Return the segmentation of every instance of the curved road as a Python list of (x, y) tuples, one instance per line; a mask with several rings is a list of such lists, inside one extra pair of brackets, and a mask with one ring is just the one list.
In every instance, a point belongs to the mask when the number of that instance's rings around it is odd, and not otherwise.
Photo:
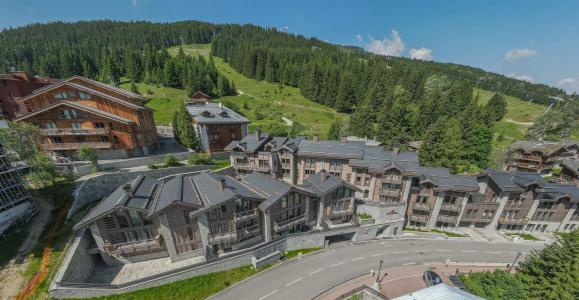
[(322, 292), (349, 279), (369, 273), (371, 269), (378, 270), (379, 260), (384, 260), (384, 268), (403, 265), (420, 264), (432, 262), (444, 262), (448, 259), (455, 262), (469, 262), (510, 263), (514, 260), (517, 251), (524, 253), (520, 260), (533, 249), (539, 249), (543, 247), (543, 243), (495, 243), (471, 241), (443, 240), (384, 240), (338, 246), (292, 260), (257, 275), (210, 298), (214, 300), (237, 299), (272, 300), (279, 299), (310, 299)]

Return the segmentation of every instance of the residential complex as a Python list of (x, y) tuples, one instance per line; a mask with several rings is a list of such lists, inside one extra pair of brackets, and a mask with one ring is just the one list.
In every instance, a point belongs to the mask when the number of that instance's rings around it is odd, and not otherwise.
[(66, 156), (72, 156), (81, 146), (88, 146), (97, 149), (101, 158), (121, 158), (146, 155), (158, 146), (158, 139), (152, 110), (144, 105), (145, 98), (141, 96), (121, 89), (79, 76), (75, 76), (68, 79), (37, 89), (17, 102), (20, 108), (15, 121), (31, 123), (39, 126), (45, 139), (42, 150)]
[[(432, 168), (419, 166), (416, 152), (385, 151), (381, 147), (369, 146), (362, 142), (340, 141), (326, 141), (317, 139), (274, 137), (258, 132), (231, 143), (227, 148), (231, 153), (231, 163), (239, 177), (257, 171), (291, 184), (299, 184), (323, 169), (359, 189), (355, 194), (356, 202), (368, 207), (386, 208), (387, 215), (373, 213), (377, 218), (404, 217), (407, 226), (416, 227), (441, 228), (470, 227), (500, 229), (514, 231), (567, 231), (579, 227), (579, 216), (577, 210), (579, 199), (579, 188), (570, 184), (558, 184), (548, 182), (536, 172), (509, 172), (489, 169), (476, 176), (452, 175), (446, 168)], [(560, 153), (558, 157), (576, 156), (573, 144), (565, 147), (571, 152)]]
[(247, 135), (249, 120), (232, 110), (219, 103), (211, 102), (206, 101), (211, 97), (199, 92), (194, 95), (194, 99), (186, 104), (186, 109), (192, 117), (202, 150), (209, 153), (216, 153), (223, 152), (226, 146), (235, 140), (241, 139)]
[[(355, 214), (354, 195), (358, 188), (322, 170), (298, 185), (288, 184), (256, 171), (240, 179), (207, 172), (189, 176), (177, 176), (167, 182), (140, 176), (121, 186), (103, 200), (76, 225), (75, 229), (89, 227), (102, 260), (109, 266), (170, 256), (172, 262), (194, 258), (204, 261), (259, 244), (271, 242), (287, 235), (305, 232), (322, 232), (338, 228), (351, 228), (359, 225)], [(400, 233), (402, 220), (385, 224), (394, 235)]]
[(536, 172), (543, 174), (549, 174), (554, 167), (559, 167), (562, 161), (569, 159), (579, 159), (579, 142), (543, 142), (517, 141), (510, 146), (504, 166), (504, 170), (509, 171)]

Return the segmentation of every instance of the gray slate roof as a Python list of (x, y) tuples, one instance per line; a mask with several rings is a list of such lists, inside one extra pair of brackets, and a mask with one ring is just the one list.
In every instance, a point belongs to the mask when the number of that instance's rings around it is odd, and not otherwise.
[(479, 297), (457, 288), (449, 286), (445, 284), (440, 284), (429, 287), (413, 292), (409, 294), (393, 298), (391, 300), (484, 300), (484, 298)]
[(186, 105), (186, 109), (198, 124), (245, 124), (250, 121), (236, 112), (228, 108), (220, 103), (208, 102), (204, 104), (190, 104)]
[(254, 172), (249, 175), (243, 178), (242, 181), (244, 183), (261, 196), (265, 199), (258, 207), (263, 211), (264, 211), (279, 200), (286, 195), (292, 190), (292, 186), (281, 181), (276, 180), (269, 176), (263, 174), (259, 172)]
[(264, 146), (267, 142), (271, 140), (270, 134), (260, 134), (256, 133), (247, 135), (240, 141), (233, 141), (228, 145), (225, 148), (226, 151), (232, 151), (236, 148), (248, 153), (254, 153), (258, 151), (262, 151)]
[(115, 210), (123, 208), (145, 211), (149, 209), (153, 199), (157, 192), (157, 189), (161, 182), (158, 180), (145, 177), (141, 175), (120, 186), (104, 199), (100, 201), (98, 205), (93, 208), (83, 219), (74, 226), (74, 229), (84, 227)]
[(196, 192), (190, 177), (187, 176), (180, 175), (163, 183), (160, 188), (159, 194), (149, 212), (149, 216), (151, 216), (158, 213), (172, 205), (180, 205), (189, 206), (195, 209), (201, 208), (202, 204)]
[(564, 160), (562, 163), (562, 165), (571, 171), (575, 176), (579, 176), (579, 160), (574, 160), (574, 159), (572, 160)]
[(478, 191), (479, 187), (477, 177), (473, 176), (457, 175), (452, 175), (447, 168), (427, 167), (420, 167), (421, 178), (421, 182), (427, 180), (431, 182), (435, 185), (435, 189), (441, 191), (451, 191), (474, 192)]
[(573, 146), (579, 146), (579, 141), (559, 142), (551, 142), (543, 141), (545, 142), (523, 141), (518, 141), (511, 144), (510, 149), (512, 151), (518, 150), (522, 150), (529, 153), (530, 152), (538, 151), (546, 155), (550, 155), (562, 149)]
[(299, 187), (321, 197), (330, 192), (340, 187), (345, 186), (349, 188), (357, 191), (361, 191), (358, 187), (354, 186), (339, 178), (330, 174), (324, 170), (309, 176), (307, 179), (306, 178), (303, 182)]
[(488, 176), (501, 190), (509, 192), (522, 192), (524, 191), (523, 187), (527, 186), (531, 184), (536, 184), (540, 186), (544, 186), (547, 182), (537, 173), (515, 172), (517, 173), (501, 171), (489, 168), (482, 172), (480, 176)]

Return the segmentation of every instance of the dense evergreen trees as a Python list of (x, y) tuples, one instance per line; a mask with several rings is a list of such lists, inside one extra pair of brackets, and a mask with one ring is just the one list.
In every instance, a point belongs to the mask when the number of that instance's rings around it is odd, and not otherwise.
[(174, 135), (177, 141), (181, 144), (189, 149), (198, 150), (199, 146), (199, 142), (193, 125), (191, 116), (187, 111), (183, 102), (174, 113), (173, 122), (173, 129)]

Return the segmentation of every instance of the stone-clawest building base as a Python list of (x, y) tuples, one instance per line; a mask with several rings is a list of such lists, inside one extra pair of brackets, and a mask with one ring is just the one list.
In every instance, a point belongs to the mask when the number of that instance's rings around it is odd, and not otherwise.
[(318, 247), (323, 247), (340, 236), (355, 242), (365, 241), (377, 238), (393, 237), (402, 233), (403, 219), (388, 222), (357, 227), (334, 229), (327, 231), (288, 235), (271, 242), (260, 244), (251, 248), (232, 253), (227, 256), (214, 261), (195, 263), (183, 265), (189, 261), (181, 261), (167, 265), (164, 270), (155, 260), (150, 260), (141, 264), (142, 268), (138, 270), (133, 266), (137, 264), (127, 264), (128, 269), (114, 267), (116, 276), (125, 276), (128, 280), (118, 280), (114, 278), (109, 278), (109, 282), (95, 282), (95, 271), (102, 271), (104, 264), (96, 251), (96, 246), (92, 236), (88, 230), (79, 230), (66, 255), (49, 289), (51, 296), (58, 298), (71, 298), (94, 297), (118, 294), (157, 286), (209, 273), (216, 272), (249, 265), (261, 259), (266, 259), (271, 256), (275, 256), (275, 252), (283, 253), (284, 251)]

